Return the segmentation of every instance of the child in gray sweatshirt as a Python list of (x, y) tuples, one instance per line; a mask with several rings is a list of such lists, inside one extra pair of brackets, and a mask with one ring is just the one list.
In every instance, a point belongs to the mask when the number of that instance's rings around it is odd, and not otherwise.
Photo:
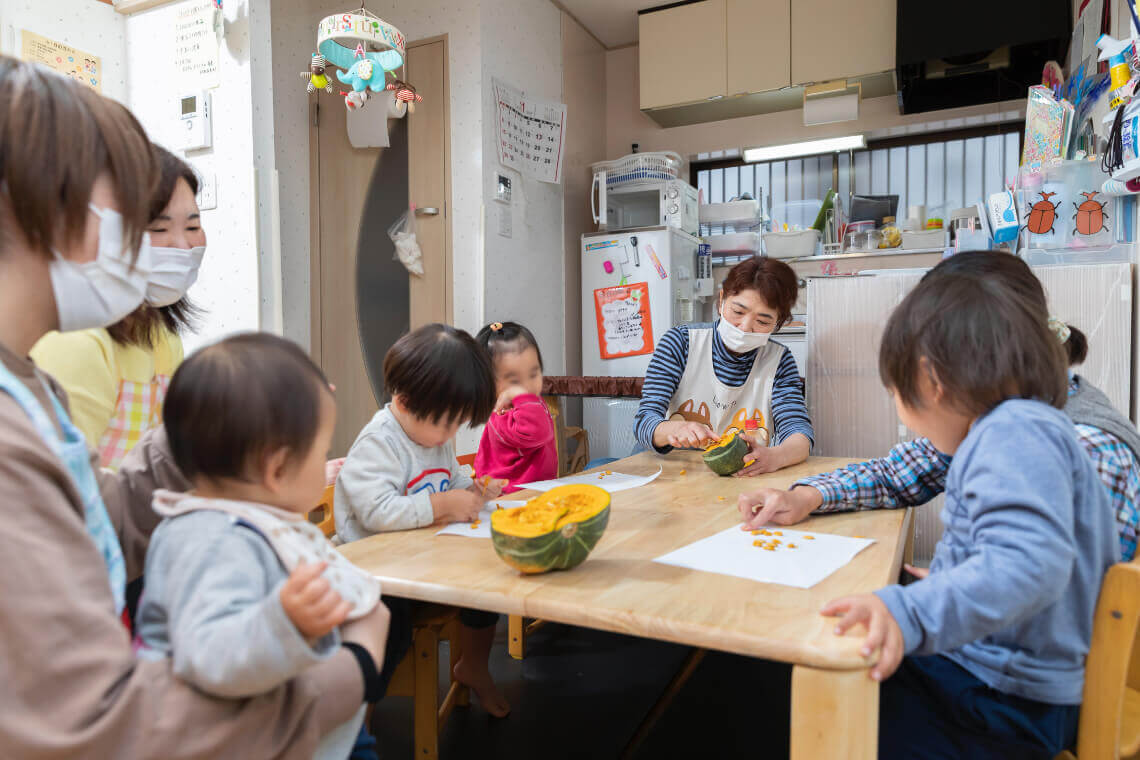
[(1051, 757), (1074, 744), (1095, 606), (1104, 573), (1121, 556), (1112, 511), (1092, 463), (1079, 444), (1073, 424), (1060, 410), (1067, 398), (1066, 359), (1042, 304), (998, 280), (958, 273), (924, 279), (891, 314), (880, 347), (880, 375), (894, 397), (900, 420), (952, 459), (946, 479), (946, 502), (941, 518), (945, 528), (927, 578), (912, 584), (834, 600), (823, 608), (823, 615), (839, 615), (838, 634), (859, 623), (867, 626), (863, 655), (877, 658), (869, 676), (881, 682), (879, 758), (951, 756), (975, 758)]
[[(274, 335), (252, 334), (233, 337), (195, 353), (175, 374), (165, 401), (164, 420), (173, 458), (195, 488), (189, 495), (157, 490), (153, 508), (165, 518), (154, 532), (148, 548), (144, 590), (137, 619), (139, 658), (156, 660), (170, 658), (175, 675), (210, 695), (228, 698), (253, 698), (279, 687), (313, 665), (332, 657), (343, 645), (340, 626), (347, 621), (373, 616), (387, 630), (388, 611), (380, 602), (380, 584), (340, 555), (318, 528), (304, 517), (320, 500), (325, 484), (325, 461), (335, 422), (335, 403), (324, 375), (298, 347)], [(364, 718), (363, 703), (352, 720), (327, 733), (317, 748), (316, 759), (348, 759)], [(377, 663), (354, 651), (364, 670), (376, 680)], [(366, 681), (366, 700), (378, 697)]]
[[(482, 424), (488, 419), (497, 397), (488, 354), (466, 332), (441, 324), (430, 324), (405, 335), (389, 350), (384, 361), (385, 386), (392, 399), (359, 433), (336, 480), (334, 508), (338, 537), (348, 543), (376, 533), (421, 528), (437, 523), (474, 521), (487, 500), (498, 498), (505, 481), (482, 477), (476, 482), (462, 472), (455, 456), (454, 439), (461, 423)], [(511, 707), (492, 680), (487, 664), (498, 618), (494, 613), (465, 609), (460, 611), (460, 659), (455, 666), (454, 677), (474, 690), (485, 710), (497, 717), (505, 716)], [(410, 615), (397, 600), (386, 600), (393, 608), (394, 622), (385, 659), (390, 665), (380, 677), (384, 683), (410, 641)]]

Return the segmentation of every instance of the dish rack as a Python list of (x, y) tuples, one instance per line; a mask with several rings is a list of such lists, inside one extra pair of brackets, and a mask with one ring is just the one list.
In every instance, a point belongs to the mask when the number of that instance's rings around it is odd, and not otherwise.
[(757, 199), (734, 200), (722, 203), (702, 204), (699, 208), (700, 231), (702, 239), (709, 245), (712, 256), (726, 263), (728, 257), (745, 258), (761, 251), (761, 230), (764, 219), (761, 197)]
[(681, 156), (673, 151), (649, 152), (630, 154), (615, 160), (598, 162), (591, 164), (591, 169), (595, 176), (600, 175), (604, 177), (606, 186), (610, 188), (622, 185), (648, 181), (678, 179), (683, 163)]

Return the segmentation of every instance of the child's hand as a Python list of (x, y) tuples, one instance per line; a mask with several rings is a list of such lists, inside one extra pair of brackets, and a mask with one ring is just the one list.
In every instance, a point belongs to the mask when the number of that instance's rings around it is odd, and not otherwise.
[(917, 567), (909, 564), (904, 564), (903, 567), (909, 574), (920, 580), (925, 578), (929, 575), (930, 571), (928, 568)]
[(749, 446), (749, 451), (745, 456), (745, 461), (749, 463), (742, 469), (735, 473), (733, 477), (750, 477), (779, 470), (783, 466), (776, 449), (768, 447), (766, 443), (757, 440), (754, 436), (743, 434), (741, 435)]
[(530, 393), (524, 388), (517, 385), (512, 385), (503, 390), (499, 395), (494, 408), (494, 413), (499, 413), (503, 412), (511, 407), (515, 398), (521, 395)]
[(338, 459), (328, 460), (325, 468), (326, 482), (326, 486), (334, 485), (340, 471), (343, 467), (346, 459), (343, 457)]
[(437, 495), (443, 497), (444, 505), (443, 513), (437, 516), (449, 522), (471, 522), (477, 518), (484, 505), (485, 500), (481, 497), (476, 486), (476, 490), (466, 489), (456, 490)]
[(279, 592), (279, 598), (286, 615), (304, 637), (309, 640), (315, 640), (325, 635), (345, 621), (351, 609), (351, 604), (340, 596), (321, 575), (327, 566), (325, 562), (300, 564), (291, 573)]
[(885, 604), (874, 594), (867, 593), (837, 599), (825, 605), (820, 614), (826, 616), (841, 615), (835, 629), (835, 635), (841, 635), (857, 623), (863, 623), (869, 631), (860, 653), (867, 658), (879, 649), (878, 661), (871, 668), (870, 675), (872, 679), (880, 682), (891, 676), (897, 670), (904, 654), (904, 642), (901, 630)]
[(484, 501), (492, 500), (497, 498), (502, 495), (503, 490), (509, 483), (509, 479), (495, 479), (488, 476), (483, 476), (476, 479), (474, 483), (467, 489), (475, 493), (479, 494)]
[(738, 505), (743, 522), (742, 530), (755, 530), (769, 523), (780, 525), (791, 525), (803, 520), (822, 503), (822, 496), (818, 490), (810, 487), (801, 487), (787, 491), (765, 488), (751, 493), (741, 494), (738, 499)]

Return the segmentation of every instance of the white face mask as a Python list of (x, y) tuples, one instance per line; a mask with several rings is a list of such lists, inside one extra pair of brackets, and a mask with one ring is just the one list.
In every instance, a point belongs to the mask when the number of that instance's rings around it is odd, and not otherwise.
[(159, 307), (171, 305), (182, 299), (197, 279), (198, 273), (206, 248), (205, 246), (197, 246), (190, 249), (183, 249), (164, 247), (151, 247), (152, 270), (147, 285), (146, 301), (152, 306)]
[(770, 334), (763, 332), (746, 332), (732, 324), (722, 314), (717, 326), (717, 331), (728, 350), (738, 353), (746, 353), (764, 346), (768, 343)]
[(89, 204), (91, 209), (100, 219), (98, 250), (95, 260), (81, 264), (65, 259), (58, 250), (53, 250), (54, 259), (50, 264), (50, 278), (57, 306), (60, 332), (110, 326), (135, 310), (143, 302), (151, 267), (149, 235), (144, 234), (138, 254), (132, 267), (130, 252), (124, 248), (122, 216), (118, 213)]

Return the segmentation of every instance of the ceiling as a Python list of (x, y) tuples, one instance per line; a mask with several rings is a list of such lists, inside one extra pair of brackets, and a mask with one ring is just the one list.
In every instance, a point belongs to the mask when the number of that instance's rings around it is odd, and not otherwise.
[(636, 43), (638, 39), (638, 10), (669, 4), (669, 0), (555, 0), (555, 4), (560, 6), (576, 19), (608, 48), (613, 48)]

